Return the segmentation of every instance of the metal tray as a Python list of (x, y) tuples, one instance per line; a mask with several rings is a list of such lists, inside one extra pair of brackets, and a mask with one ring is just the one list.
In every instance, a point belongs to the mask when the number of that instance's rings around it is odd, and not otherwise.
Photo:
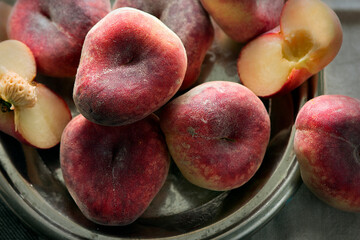
[[(262, 165), (254, 177), (242, 187), (228, 192), (216, 192), (199, 188), (185, 181), (173, 162), (166, 183), (142, 217), (130, 225), (123, 227), (111, 227), (98, 225), (88, 220), (83, 216), (66, 190), (59, 165), (59, 146), (46, 150), (39, 150), (22, 144), (7, 135), (0, 133), (0, 196), (20, 219), (40, 234), (53, 239), (195, 239), (237, 239), (251, 234), (271, 219), (297, 189), (301, 182), (298, 167), (292, 147), (294, 134), (293, 122), (299, 109), (308, 99), (324, 93), (324, 72), (320, 72), (291, 93), (283, 96), (269, 99), (262, 99), (269, 112), (271, 120), (271, 139)], [(221, 80), (239, 82), (236, 67), (236, 60), (242, 46), (232, 41), (216, 28), (216, 38), (206, 57), (198, 83), (206, 81)], [(78, 113), (72, 101), (72, 88), (74, 79), (58, 79), (39, 76), (35, 79), (47, 85), (63, 97), (69, 105), (74, 116)]]

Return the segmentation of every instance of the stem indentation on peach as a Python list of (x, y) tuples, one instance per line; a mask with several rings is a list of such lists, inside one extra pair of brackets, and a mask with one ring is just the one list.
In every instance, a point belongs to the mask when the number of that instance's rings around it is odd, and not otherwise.
[(228, 142), (236, 142), (236, 140), (228, 137), (223, 137), (219, 139), (224, 140)]
[(126, 148), (124, 147), (118, 148), (120, 149), (114, 148), (112, 151), (112, 156), (110, 164), (112, 171), (112, 175), (114, 179), (115, 177), (115, 170), (118, 169), (123, 169), (126, 167), (125, 164), (125, 159), (127, 158), (128, 154), (128, 152)]
[(42, 9), (41, 8), (40, 13), (41, 15), (47, 19), (47, 20), (52, 21), (50, 14), (46, 11)]
[(125, 60), (125, 64), (129, 64), (134, 63), (135, 57), (135, 55), (133, 54), (131, 55)]
[[(44, 17), (50, 24), (54, 25), (57, 30), (64, 35), (67, 39), (72, 39), (74, 42), (76, 38), (77, 40), (77, 36), (73, 36), (75, 35), (70, 33), (72, 32), (66, 30), (61, 24), (62, 23), (58, 23), (51, 15), (50, 12), (43, 9), (40, 9), (40, 15)], [(77, 43), (77, 45), (82, 46), (82, 43)]]

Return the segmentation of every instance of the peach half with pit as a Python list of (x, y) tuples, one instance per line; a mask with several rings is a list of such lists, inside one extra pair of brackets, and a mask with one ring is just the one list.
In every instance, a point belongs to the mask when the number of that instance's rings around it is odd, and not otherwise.
[(280, 26), (262, 35), (251, 41), (241, 50), (237, 65), (239, 77), (242, 83), (250, 89), (257, 95), (261, 97), (268, 97), (288, 93), (299, 86), (311, 76), (319, 72), (325, 67), (335, 58), (341, 47), (343, 34), (341, 24), (338, 17), (332, 9), (323, 2), (319, 0), (290, 0), (285, 3), (282, 11), (280, 21)]
[(252, 178), (260, 166), (266, 151), (270, 135), (270, 119), (267, 111), (262, 101), (252, 92), (241, 84), (224, 81), (211, 81), (197, 86), (168, 103), (160, 112), (160, 126), (164, 133), (170, 153), (174, 161), (186, 179), (197, 186), (216, 191), (224, 191), (240, 187)]
[(7, 32), (7, 24), (8, 18), (12, 9), (12, 6), (4, 2), (0, 2), (0, 41), (3, 41), (8, 39)]
[(125, 7), (114, 10), (101, 20), (88, 32), (84, 44), (81, 58), (74, 86), (73, 97), (75, 104), (83, 116), (94, 123), (111, 126), (129, 124), (144, 118), (160, 108), (178, 91), (183, 81), (186, 72), (187, 60), (185, 49), (179, 37), (157, 18), (145, 12), (132, 8)]
[(51, 90), (44, 85), (33, 81), (36, 74), (36, 63), (31, 51), (26, 45), (19, 41), (15, 40), (7, 40), (0, 43), (0, 101), (1, 105), (0, 120), (0, 130), (7, 134), (12, 136), (22, 142), (38, 148), (49, 148), (54, 146), (60, 142), (61, 135), (64, 128), (71, 118), (71, 113), (65, 101)]

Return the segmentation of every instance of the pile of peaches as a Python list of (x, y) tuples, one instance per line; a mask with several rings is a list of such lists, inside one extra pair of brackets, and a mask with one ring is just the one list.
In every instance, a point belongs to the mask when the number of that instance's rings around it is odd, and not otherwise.
[[(236, 0), (117, 0), (112, 4), (107, 0), (18, 0), (13, 8), (0, 1), (0, 105), (0, 130), (23, 143), (38, 148), (51, 148), (60, 143), (60, 163), (66, 187), (83, 214), (92, 221), (106, 225), (127, 225), (139, 218), (162, 187), (168, 174), (170, 161), (174, 162), (188, 181), (200, 187), (216, 191), (225, 191), (237, 188), (248, 182), (260, 167), (268, 145), (271, 129), (269, 115), (261, 99), (289, 93), (320, 71), (334, 59), (342, 44), (342, 30), (340, 22), (334, 11), (320, 0), (270, 0), (258, 1)], [(316, 195), (333, 206), (352, 211), (360, 211), (360, 100), (340, 95), (323, 95), (308, 101), (298, 113), (295, 124), (296, 130), (294, 145), (303, 180)], [(236, 65), (239, 79), (238, 83), (222, 80), (196, 84), (206, 54), (213, 42), (215, 24), (232, 40), (243, 44)], [(74, 78), (73, 101), (78, 111), (73, 117), (64, 100), (45, 85), (34, 80), (37, 73), (56, 78)]]

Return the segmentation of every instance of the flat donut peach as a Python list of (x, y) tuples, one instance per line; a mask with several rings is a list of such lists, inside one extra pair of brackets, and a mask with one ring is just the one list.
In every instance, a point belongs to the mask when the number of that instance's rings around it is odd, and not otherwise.
[(8, 22), (7, 28), (10, 39), (15, 39), (24, 43), (30, 48), (34, 55), (39, 73), (55, 77), (71, 77), (75, 76), (77, 68), (80, 58), (82, 45), (86, 35), (90, 28), (108, 13), (111, 11), (110, 0), (59, 0), (55, 1), (41, 0), (18, 0), (14, 6)]
[(187, 71), (182, 85), (180, 90), (185, 90), (192, 86), (196, 81), (199, 76), (202, 64), (204, 60), (207, 51), (213, 42), (214, 36), (214, 30), (212, 24), (208, 15), (198, 0), (184, 0), (180, 1), (176, 0), (116, 0), (113, 6), (113, 9), (124, 7), (133, 7), (149, 13), (157, 17), (180, 37), (185, 47), (187, 53), (188, 61)]
[(187, 62), (185, 49), (179, 37), (157, 18), (145, 12), (132, 8), (120, 8), (113, 11), (95, 25), (88, 33), (84, 43), (82, 54), (74, 86), (73, 98), (78, 109), (87, 119), (98, 124), (111, 126), (129, 124), (144, 118), (164, 105), (179, 89), (184, 78)]
[(198, 85), (170, 102), (161, 110), (160, 119), (160, 125), (165, 137), (172, 158), (186, 179), (197, 186), (216, 191), (224, 191), (233, 189), (241, 186), (251, 179), (260, 166), (266, 151), (270, 135), (270, 118), (262, 101), (252, 92), (241, 84), (224, 81), (212, 81)]
[(97, 125), (87, 120), (79, 114), (67, 125), (62, 136), (60, 147), (60, 157), (61, 167), (66, 186), (79, 208), (89, 220), (104, 225), (126, 225), (132, 223), (143, 213), (165, 182), (169, 168), (170, 160), (166, 145), (159, 127), (159, 120), (155, 115), (151, 115), (144, 119), (135, 123), (124, 126), (113, 127)]

